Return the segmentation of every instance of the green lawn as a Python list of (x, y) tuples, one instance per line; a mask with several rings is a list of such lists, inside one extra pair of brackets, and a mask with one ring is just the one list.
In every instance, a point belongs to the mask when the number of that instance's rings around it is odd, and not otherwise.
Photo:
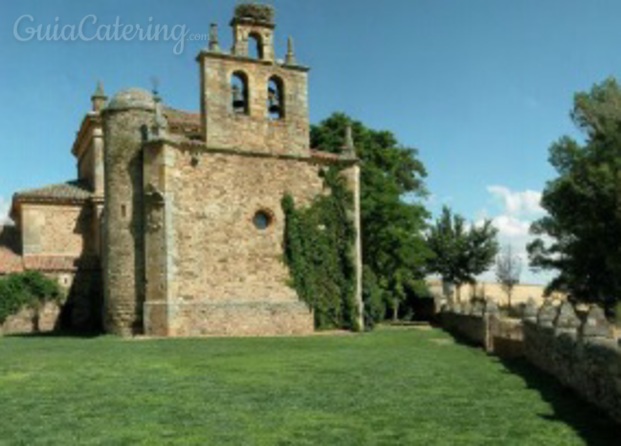
[(463, 444), (526, 445), (619, 444), (619, 430), (598, 412), (586, 407), (571, 394), (520, 361), (504, 364), (479, 350), (455, 343), (449, 336), (437, 330), (383, 329), (370, 334), (303, 338), (123, 341), (112, 337), (87, 339), (50, 337), (13, 337), (0, 339), (0, 444), (76, 444), (285, 445), (393, 445)]

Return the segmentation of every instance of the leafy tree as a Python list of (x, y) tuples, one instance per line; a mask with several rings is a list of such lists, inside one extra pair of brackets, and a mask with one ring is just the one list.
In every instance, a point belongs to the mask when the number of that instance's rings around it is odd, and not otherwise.
[(511, 245), (506, 245), (496, 259), (496, 278), (507, 295), (509, 309), (512, 305), (512, 293), (515, 286), (519, 283), (522, 270), (522, 262), (518, 255), (513, 254), (513, 250)]
[(610, 308), (620, 299), (621, 293), (621, 90), (615, 79), (609, 79), (585, 92), (575, 94), (572, 121), (585, 134), (583, 143), (565, 135), (551, 146), (549, 160), (559, 176), (546, 184), (541, 204), (548, 214), (531, 226), (531, 233), (538, 237), (528, 247), (531, 266), (538, 270), (552, 270), (558, 273), (548, 286), (548, 293), (557, 290), (569, 293), (576, 301), (599, 302)]
[(465, 283), (476, 284), (476, 276), (488, 270), (493, 263), (498, 252), (497, 231), (489, 220), (484, 221), (482, 225), (468, 225), (463, 217), (452, 212), (449, 208), (445, 206), (441, 215), (430, 229), (427, 238), (428, 246), (434, 255), (429, 262), (429, 271), (440, 275), (444, 283), (450, 283), (456, 287), (458, 300), (460, 300), (460, 286)]
[(429, 214), (420, 201), (427, 195), (423, 181), (427, 173), (415, 149), (402, 147), (391, 132), (373, 130), (341, 113), (336, 113), (318, 125), (311, 128), (311, 146), (331, 153), (341, 153), (345, 144), (346, 128), (351, 126), (358, 156), (362, 161), (361, 178), (361, 207), (363, 258), (366, 274), (363, 293), (365, 299), (365, 319), (377, 321), (383, 318), (385, 312), (378, 309), (379, 296), (392, 309), (393, 317), (397, 315), (401, 304), (409, 293), (415, 292), (423, 283), (426, 263), (430, 254), (422, 234)]

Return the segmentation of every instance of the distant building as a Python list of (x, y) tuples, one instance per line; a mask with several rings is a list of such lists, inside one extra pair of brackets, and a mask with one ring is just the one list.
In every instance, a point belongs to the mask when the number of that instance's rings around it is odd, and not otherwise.
[[(200, 67), (200, 113), (189, 113), (164, 106), (157, 94), (134, 88), (118, 92), (109, 102), (100, 84), (92, 97), (92, 110), (85, 116), (71, 152), (77, 159), (78, 179), (66, 183), (20, 192), (13, 197), (11, 215), (17, 226), (4, 228), (0, 235), (0, 273), (34, 269), (58, 278), (70, 291), (63, 317), (66, 324), (83, 329), (102, 323), (107, 332), (124, 335), (137, 334), (167, 336), (305, 334), (313, 331), (313, 315), (288, 284), (289, 272), (282, 260), (285, 221), (280, 203), (284, 193), (291, 193), (299, 204), (306, 205), (325, 190), (319, 171), (327, 165), (340, 164), (357, 201), (359, 197), (359, 164), (352, 147), (341, 156), (309, 149), (308, 68), (297, 63), (291, 41), (284, 61), (277, 60), (274, 47), (274, 12), (271, 7), (253, 3), (238, 5), (232, 20), (233, 46), (230, 52), (221, 51), (215, 24), (211, 27), (209, 47), (196, 57)], [(360, 244), (355, 252), (360, 271)], [(358, 279), (358, 303), (362, 305)]]

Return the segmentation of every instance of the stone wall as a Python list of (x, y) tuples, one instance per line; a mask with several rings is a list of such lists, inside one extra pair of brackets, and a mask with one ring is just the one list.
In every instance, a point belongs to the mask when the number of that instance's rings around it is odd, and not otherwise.
[(213, 303), (208, 301), (194, 302), (186, 302), (180, 301), (172, 304), (153, 302), (147, 302), (145, 306), (145, 324), (150, 328), (150, 335), (186, 337), (219, 336), (277, 336), (308, 335), (314, 331), (313, 314), (303, 302), (247, 302)]
[[(289, 271), (283, 260), (283, 241), (285, 222), (280, 200), (289, 192), (300, 206), (308, 205), (314, 197), (323, 192), (323, 181), (319, 175), (319, 167), (309, 159), (258, 156), (243, 152), (214, 151), (197, 143), (194, 148), (163, 143), (150, 145), (145, 152), (145, 179), (147, 273), (146, 334), (178, 336), (206, 334), (255, 334), (260, 335), (312, 333), (312, 315), (291, 288)], [(268, 228), (257, 228), (253, 220), (258, 211), (269, 216)]]
[[(264, 153), (305, 155), (309, 153), (308, 78), (306, 70), (295, 67), (283, 66), (267, 61), (256, 60), (215, 53), (204, 52), (199, 55), (201, 74), (201, 96), (203, 125), (207, 146), (214, 148), (232, 148)], [(277, 76), (282, 81), (284, 90), (284, 118), (279, 120), (270, 120), (267, 109), (268, 97), (268, 82), (271, 76)], [(234, 113), (232, 106), (231, 79), (234, 73), (240, 72), (247, 76), (249, 109), (247, 114)]]
[(564, 385), (574, 390), (583, 398), (607, 412), (612, 417), (621, 423), (621, 348), (601, 308), (594, 305), (582, 319), (578, 317), (574, 308), (568, 301), (556, 306), (548, 300), (539, 310), (533, 300), (526, 305), (523, 321), (499, 318), (495, 312), (495, 305), (488, 302), (489, 308), (472, 307), (468, 304), (447, 307), (441, 316), (442, 325), (446, 330), (485, 348), (488, 352), (503, 356), (524, 355), (527, 360), (542, 370), (554, 376)]
[(522, 321), (501, 317), (494, 301), (489, 301), (485, 303), (454, 305), (445, 309), (441, 316), (442, 326), (448, 331), (476, 345), (482, 346), (486, 351), (505, 357), (521, 356), (522, 352)]
[(567, 303), (559, 307), (544, 305), (539, 311), (536, 317), (532, 315), (525, 320), (524, 331), (524, 348), (527, 359), (539, 368), (556, 377), (560, 382), (576, 391), (582, 397), (605, 411), (617, 421), (621, 422), (621, 350), (616, 339), (612, 339), (612, 332), (602, 310), (593, 306), (583, 322), (578, 318), (571, 304)]
[(97, 110), (86, 115), (83, 120), (72, 150), (72, 154), (76, 157), (77, 161), (78, 179), (86, 181), (92, 191), (96, 195), (101, 197), (104, 193), (104, 165), (103, 156), (104, 150), (103, 131), (101, 117), (98, 109), (104, 105), (100, 104)]
[(23, 309), (18, 313), (7, 318), (3, 324), (0, 324), (0, 335), (21, 334), (27, 334), (45, 332), (53, 332), (57, 327), (61, 312), (61, 308), (57, 303), (45, 303), (41, 309), (37, 310), (27, 308)]
[(477, 315), (463, 314), (450, 311), (445, 311), (441, 316), (442, 327), (446, 330), (461, 337), (474, 344), (481, 346), (486, 347), (487, 342), (488, 322), (487, 318), (482, 315)]
[(105, 142), (105, 186), (106, 200), (103, 236), (104, 240), (104, 259), (105, 327), (108, 332), (121, 335), (129, 335), (142, 332), (142, 310), (144, 301), (145, 273), (144, 231), (143, 178), (142, 146), (146, 134), (153, 125), (155, 109), (153, 98), (148, 92), (128, 90), (116, 95), (107, 109), (103, 111)]
[[(306, 162), (271, 158), (255, 158), (243, 156), (206, 153), (200, 156), (197, 164), (193, 166), (190, 153), (178, 152), (173, 180), (174, 208), (173, 219), (176, 250), (174, 259), (176, 274), (171, 293), (185, 301), (196, 300), (221, 300), (279, 301), (298, 299), (288, 285), (289, 272), (282, 259), (285, 218), (280, 205), (285, 192), (292, 194), (300, 206), (306, 205), (322, 190), (323, 184), (316, 167)], [(257, 229), (253, 223), (254, 215), (261, 210), (273, 217), (267, 230)]]
[(76, 258), (83, 254), (84, 248), (88, 245), (85, 240), (90, 237), (88, 211), (81, 205), (62, 205), (22, 204), (22, 246), (24, 255), (72, 256)]
[(503, 357), (517, 357), (523, 355), (523, 322), (518, 319), (507, 318), (494, 316), (489, 319), (489, 333), (487, 339), (488, 344), (487, 349), (488, 351)]

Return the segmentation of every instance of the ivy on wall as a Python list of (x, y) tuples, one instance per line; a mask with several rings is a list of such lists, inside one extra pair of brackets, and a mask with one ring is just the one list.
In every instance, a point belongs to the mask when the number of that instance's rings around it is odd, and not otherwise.
[(329, 190), (329, 194), (318, 196), (308, 208), (297, 208), (293, 197), (287, 194), (283, 197), (282, 206), (285, 215), (284, 258), (291, 272), (292, 286), (304, 302), (314, 310), (315, 326), (319, 329), (340, 329), (359, 330), (357, 322), (358, 310), (355, 298), (356, 269), (354, 259), (355, 227), (353, 221), (353, 196), (338, 168), (332, 167), (322, 173), (325, 187)]
[(0, 324), (4, 323), (9, 316), (16, 314), (23, 308), (38, 308), (43, 304), (50, 301), (60, 301), (62, 297), (62, 292), (58, 284), (53, 280), (46, 277), (38, 272), (31, 271), (23, 273), (12, 274), (0, 279)]

